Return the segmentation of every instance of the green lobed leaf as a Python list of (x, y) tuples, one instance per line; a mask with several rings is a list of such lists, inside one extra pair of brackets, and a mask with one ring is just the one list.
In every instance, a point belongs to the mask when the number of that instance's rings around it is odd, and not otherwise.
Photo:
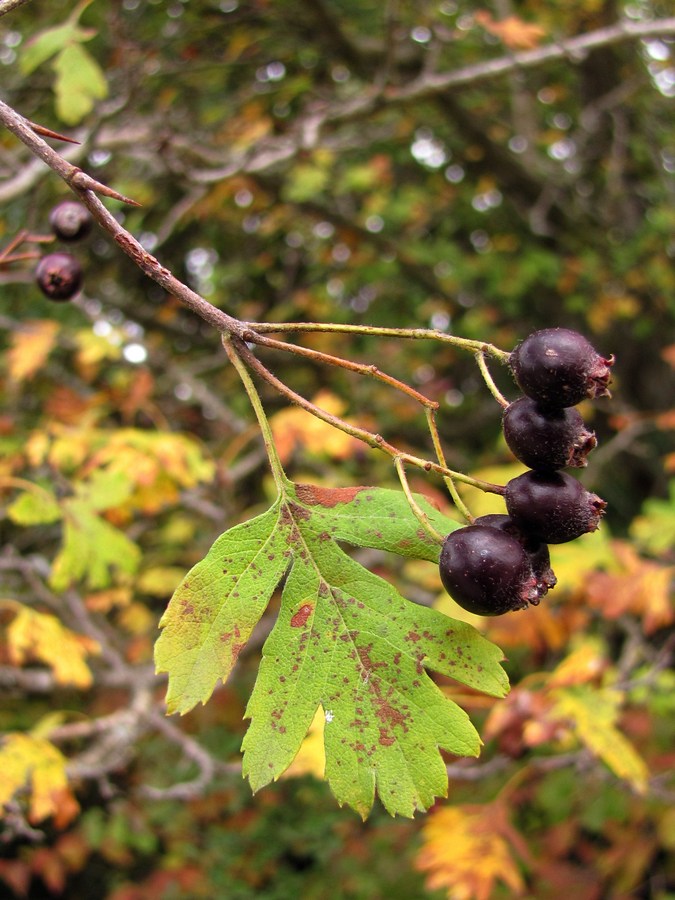
[(80, 43), (71, 43), (64, 47), (55, 58), (53, 65), (57, 77), (54, 87), (56, 98), (56, 110), (60, 120), (71, 126), (78, 123), (93, 109), (94, 102), (107, 96), (108, 88), (104, 73), (96, 61)]
[[(343, 541), (354, 545), (390, 551), (408, 557), (437, 561), (439, 554), (439, 547), (413, 516), (405, 495), (401, 491), (372, 487), (354, 487), (331, 489), (309, 484), (298, 484), (294, 486), (296, 499), (306, 507), (310, 507), (315, 525), (322, 521), (334, 540)], [(415, 499), (432, 524), (440, 533), (445, 534), (460, 527), (459, 523), (447, 518), (424, 497), (416, 495)]]
[[(339, 802), (349, 804), (365, 818), (377, 793), (390, 814), (412, 815), (447, 793), (447, 775), (440, 749), (459, 755), (478, 755), (480, 740), (466, 713), (445, 695), (426, 673), (429, 668), (491, 695), (502, 696), (508, 688), (499, 650), (468, 625), (407, 601), (392, 585), (362, 567), (342, 550), (337, 540), (437, 560), (440, 548), (424, 533), (401, 493), (378, 488), (328, 489), (286, 483), (284, 495), (266, 514), (226, 532), (180, 586), (160, 623), (164, 629), (156, 648), (157, 670), (169, 672), (168, 708), (184, 712), (207, 699), (219, 679), (226, 677), (281, 577), (287, 572), (279, 617), (265, 644), (260, 672), (245, 715), (252, 720), (243, 742), (244, 770), (254, 791), (280, 776), (293, 760), (319, 705), (325, 711), (326, 776)], [(457, 526), (428, 505), (424, 508), (436, 526), (448, 530)]]
[(265, 513), (226, 532), (216, 541), (205, 558), (191, 569), (174, 594), (160, 622), (163, 631), (155, 646), (155, 660), (158, 672), (169, 672), (169, 685), (166, 702), (168, 711), (186, 713), (198, 703), (207, 701), (219, 680), (226, 679), (290, 562), (285, 533), (279, 522), (280, 510), (278, 502)]

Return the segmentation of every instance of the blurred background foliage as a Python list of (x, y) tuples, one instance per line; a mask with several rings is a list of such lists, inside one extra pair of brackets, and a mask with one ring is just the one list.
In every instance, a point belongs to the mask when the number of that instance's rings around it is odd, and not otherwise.
[[(533, 328), (576, 327), (616, 360), (613, 398), (582, 409), (601, 441), (581, 479), (609, 502), (602, 530), (553, 554), (560, 585), (538, 610), (476, 625), (506, 651), (513, 692), (504, 703), (463, 698), (487, 743), (480, 763), (450, 763), (450, 800), (414, 822), (391, 820), (379, 810), (365, 823), (335, 805), (323, 783), (302, 772), (253, 798), (237, 767), (244, 712), (274, 604), (228, 684), (204, 707), (175, 724), (161, 719), (162, 685), (151, 673), (157, 622), (175, 585), (223, 530), (263, 509), (272, 491), (256, 426), (216, 334), (150, 281), (100, 232), (73, 249), (85, 268), (85, 289), (76, 303), (55, 305), (37, 292), (30, 261), (0, 267), (2, 532), (0, 630), (0, 726), (7, 735), (28, 735), (31, 747), (6, 740), (0, 751), (20, 790), (6, 799), (0, 869), (3, 896), (137, 899), (163, 897), (560, 897), (569, 889), (584, 898), (674, 896), (672, 592), (675, 533), (675, 266), (675, 148), (673, 32), (621, 41), (440, 90), (437, 75), (539, 48), (625, 20), (643, 25), (673, 12), (665, 2), (495, 0), (483, 7), (455, 0), (409, 3), (342, 0), (121, 0), (25, 4), (0, 19), (2, 98), (29, 119), (77, 138), (79, 145), (59, 145), (65, 157), (143, 205), (135, 210), (110, 202), (121, 222), (170, 269), (215, 305), (244, 320), (332, 322), (441, 329), (510, 349)], [(305, 345), (376, 365), (439, 401), (441, 434), (450, 467), (504, 483), (516, 470), (500, 435), (500, 412), (469, 356), (433, 342), (322, 334), (296, 338)], [(259, 351), (276, 374), (297, 391), (424, 457), (432, 452), (421, 410), (380, 383), (288, 355)], [(331, 485), (398, 483), (388, 460), (316, 424), (266, 388), (262, 390), (291, 477)], [(22, 230), (48, 235), (48, 211), (68, 190), (6, 132), (0, 133), (0, 247)], [(429, 563), (402, 563), (370, 553), (365, 564), (396, 582), (410, 599), (458, 615)], [(412, 484), (452, 513), (440, 481), (415, 475)], [(52, 769), (39, 793), (47, 736)], [(515, 388), (502, 370), (495, 377), (510, 398)], [(62, 668), (64, 647), (82, 664)], [(473, 510), (483, 513), (484, 498), (466, 496)]]

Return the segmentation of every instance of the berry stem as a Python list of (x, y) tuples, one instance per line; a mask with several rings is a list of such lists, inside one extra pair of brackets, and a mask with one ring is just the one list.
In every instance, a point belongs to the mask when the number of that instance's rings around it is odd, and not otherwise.
[[(426, 410), (427, 421), (437, 459), (441, 466), (447, 469), (447, 465), (444, 454), (436, 421), (435, 415), (433, 410)], [(455, 482), (455, 478), (447, 474), (444, 478), (444, 482), (448, 490), (455, 505), (462, 515), (469, 523), (473, 523), (475, 517), (471, 513), (459, 494)]]
[(410, 487), (405, 471), (404, 462), (401, 456), (394, 457), (394, 464), (404, 493), (413, 513), (429, 536), (440, 545), (444, 543), (444, 538), (431, 524), (427, 515), (421, 508), (415, 499)]
[(427, 471), (434, 471), (441, 475), (466, 483), (487, 492), (503, 494), (504, 487), (475, 479), (463, 473), (451, 470), (441, 464), (426, 460), (402, 451), (390, 444), (380, 435), (354, 425), (320, 408), (290, 388), (278, 378), (256, 357), (243, 340), (232, 337), (237, 347), (237, 353), (250, 369), (254, 370), (260, 377), (293, 403), (325, 422), (376, 449), (380, 449), (394, 459), (399, 457), (407, 463)]
[(487, 353), (486, 349), (483, 348), (475, 353), (475, 358), (483, 378), (488, 388), (499, 404), (506, 409), (509, 405), (509, 401), (502, 395), (494, 381), (488, 368), (486, 359)]

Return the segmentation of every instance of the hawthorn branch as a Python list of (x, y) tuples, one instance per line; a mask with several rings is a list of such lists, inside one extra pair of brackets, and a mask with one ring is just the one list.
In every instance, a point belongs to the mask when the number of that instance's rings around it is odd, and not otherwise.
[(101, 194), (134, 205), (138, 205), (87, 175), (80, 168), (69, 163), (36, 134), (28, 121), (0, 99), (0, 121), (36, 155), (64, 180), (89, 210), (99, 225), (112, 236), (118, 245), (144, 273), (221, 333), (242, 334), (243, 326), (240, 321), (213, 306), (179, 280), (140, 244), (109, 212), (96, 195)]
[(0, 0), (0, 17), (1, 17), (9, 13), (28, 2), (30, 0)]

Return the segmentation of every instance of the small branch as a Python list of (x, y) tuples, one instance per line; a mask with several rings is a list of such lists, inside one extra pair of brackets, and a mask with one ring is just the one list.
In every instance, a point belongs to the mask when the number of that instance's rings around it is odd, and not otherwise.
[(263, 438), (270, 466), (279, 494), (283, 494), (285, 489), (285, 474), (276, 447), (272, 430), (264, 410), (262, 402), (248, 371), (242, 361), (240, 354), (241, 350), (247, 346), (240, 341), (236, 349), (231, 338), (223, 335), (223, 343), (229, 359), (238, 372), (255, 413)]
[(41, 235), (33, 234), (24, 229), (18, 233), (0, 253), (0, 267), (16, 261), (35, 258), (40, 255), (34, 252), (14, 253), (23, 243), (52, 243), (55, 239), (53, 235)]
[(583, 58), (592, 50), (618, 43), (661, 35), (675, 33), (675, 17), (639, 22), (622, 20), (612, 25), (564, 40), (463, 67), (446, 73), (426, 74), (402, 88), (385, 94), (384, 104), (409, 102), (427, 97), (469, 84), (474, 85), (480, 82), (523, 69), (536, 67), (550, 61), (565, 59), (576, 61)]
[[(139, 794), (153, 800), (174, 799), (191, 800), (201, 796), (212, 781), (218, 768), (225, 767), (195, 740), (183, 732), (172, 722), (161, 715), (156, 711), (151, 711), (147, 717), (149, 723), (167, 739), (179, 746), (184, 756), (196, 764), (199, 770), (198, 775), (190, 781), (174, 784), (166, 788), (159, 788), (148, 785), (140, 786)], [(238, 770), (242, 771), (239, 764)]]
[(250, 342), (257, 342), (257, 336), (272, 333), (302, 333), (339, 333), (412, 340), (419, 339), (435, 340), (474, 353), (480, 352), (493, 357), (505, 365), (511, 354), (483, 341), (467, 339), (435, 330), (419, 328), (413, 329), (392, 328), (363, 325), (353, 325), (330, 323), (264, 323), (246, 322), (247, 331), (245, 339)]
[(428, 398), (405, 383), (381, 371), (377, 366), (358, 363), (315, 350), (254, 334), (244, 334), (245, 340), (267, 347), (296, 354), (320, 363), (343, 368), (356, 373), (377, 379), (408, 395), (426, 408), (437, 409), (439, 404)]
[(0, 17), (1, 17), (9, 13), (28, 2), (28, 0), (0, 0)]

